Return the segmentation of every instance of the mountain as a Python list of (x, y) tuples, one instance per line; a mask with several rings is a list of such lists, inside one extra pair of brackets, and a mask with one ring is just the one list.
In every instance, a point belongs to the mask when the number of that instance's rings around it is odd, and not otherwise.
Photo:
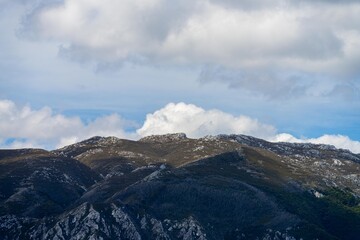
[(360, 239), (360, 156), (349, 151), (325, 145), (286, 143), (273, 143), (243, 135), (222, 135), (191, 139), (183, 133), (144, 137), (137, 142), (113, 137), (96, 137), (53, 151), (37, 149), (0, 150), (0, 239), (195, 239), (288, 239)]

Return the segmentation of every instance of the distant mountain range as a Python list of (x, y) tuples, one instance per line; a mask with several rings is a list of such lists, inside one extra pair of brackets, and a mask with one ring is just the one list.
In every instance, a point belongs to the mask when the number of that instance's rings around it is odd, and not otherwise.
[(186, 240), (251, 239), (277, 240), (312, 239), (360, 239), (360, 155), (328, 145), (285, 143), (272, 143), (245, 135), (222, 135), (191, 139), (180, 133), (145, 137), (137, 141), (106, 137), (96, 137), (53, 151), (37, 149), (0, 150), (0, 239), (182, 239)]

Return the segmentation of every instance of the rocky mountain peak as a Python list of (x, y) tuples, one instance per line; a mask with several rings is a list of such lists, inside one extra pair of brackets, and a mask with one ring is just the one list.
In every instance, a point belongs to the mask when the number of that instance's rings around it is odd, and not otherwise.
[(293, 240), (304, 239), (357, 239), (360, 234), (360, 162), (359, 155), (328, 145), (293, 143), (274, 143), (244, 135), (228, 135), (208, 136), (197, 139), (187, 138), (184, 133), (147, 136), (137, 141), (99, 136), (50, 152), (42, 150), (0, 150), (0, 240), (17, 239), (164, 239), (210, 240), (225, 239)]
[(99, 144), (108, 145), (117, 143), (121, 141), (122, 140), (114, 136), (104, 137), (96, 136), (91, 138), (90, 138), (79, 143), (82, 144)]
[(144, 137), (139, 140), (141, 142), (156, 142), (161, 143), (170, 142), (179, 141), (183, 140), (188, 139), (185, 133), (173, 133), (171, 134), (157, 135), (153, 135)]

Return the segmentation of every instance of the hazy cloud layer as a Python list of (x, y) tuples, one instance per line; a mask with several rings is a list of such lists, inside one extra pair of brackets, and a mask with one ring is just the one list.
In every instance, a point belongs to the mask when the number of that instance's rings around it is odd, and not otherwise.
[[(301, 96), (305, 94), (308, 95), (319, 96), (327, 94), (334, 91), (334, 86), (331, 86), (332, 82), (328, 81), (329, 86), (325, 89), (319, 89), (315, 92), (311, 92), (314, 87), (315, 76), (309, 76), (308, 74), (300, 72), (286, 72), (278, 71), (275, 69), (269, 69), (265, 71), (257, 71), (233, 69), (210, 65), (205, 67), (204, 67), (199, 76), (199, 80), (203, 83), (215, 81), (220, 81), (227, 84), (231, 88), (240, 88), (252, 92), (257, 92), (270, 99), (275, 99), (282, 100)], [(343, 96), (344, 92), (335, 91), (341, 97)]]

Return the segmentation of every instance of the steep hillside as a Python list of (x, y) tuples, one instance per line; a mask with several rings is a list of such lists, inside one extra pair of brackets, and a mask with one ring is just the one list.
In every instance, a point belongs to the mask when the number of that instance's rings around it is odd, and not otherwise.
[(135, 141), (113, 138), (96, 137), (50, 152), (34, 149), (12, 150), (0, 150), (0, 239), (281, 239), (357, 239), (360, 233), (360, 156), (353, 153), (326, 145), (273, 143), (243, 135), (228, 135), (210, 136), (198, 139), (188, 139), (184, 133), (148, 137)]
[(43, 150), (27, 149), (21, 150), (0, 150), (0, 214), (15, 214), (20, 216), (33, 217), (43, 217), (61, 213), (71, 204), (85, 193), (89, 187), (96, 183), (100, 178), (92, 170), (75, 160), (68, 158), (62, 158)]

